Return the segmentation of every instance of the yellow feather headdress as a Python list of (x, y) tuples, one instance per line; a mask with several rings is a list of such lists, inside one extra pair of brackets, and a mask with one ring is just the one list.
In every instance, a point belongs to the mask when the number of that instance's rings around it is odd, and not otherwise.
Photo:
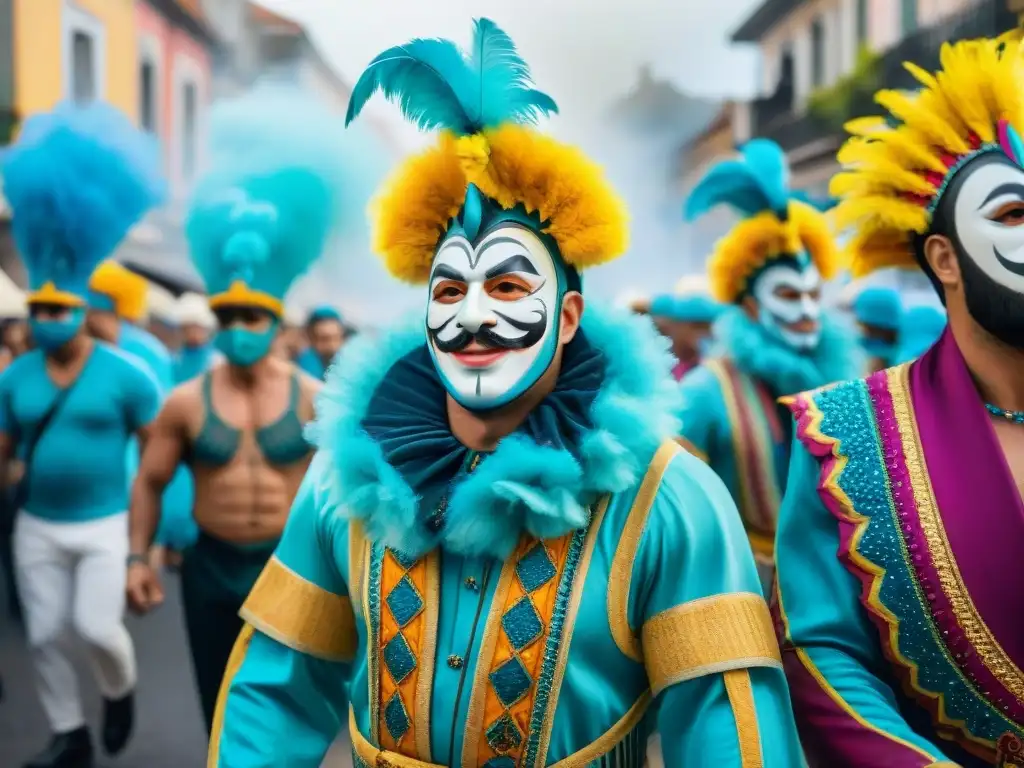
[(838, 230), (852, 232), (847, 255), (855, 278), (885, 267), (916, 268), (913, 236), (928, 233), (936, 206), (954, 174), (977, 154), (1001, 150), (1020, 161), (1019, 133), (1024, 129), (1024, 51), (1018, 35), (1005, 35), (997, 40), (974, 40), (942, 45), (939, 72), (932, 74), (909, 62), (904, 65), (922, 87), (914, 94), (890, 90), (879, 91), (875, 99), (895, 120), (895, 125), (881, 117), (856, 119), (845, 126), (852, 135), (837, 155), (844, 169), (832, 179), (830, 192), (841, 200), (834, 213)]
[(539, 115), (558, 111), (556, 104), (546, 95), (529, 87), (529, 71), (508, 36), (486, 18), (475, 21), (473, 56), (467, 59), (453, 43), (443, 40), (418, 40), (387, 50), (372, 61), (353, 89), (348, 111), (349, 123), (378, 90), (401, 107), (405, 116), (424, 130), (441, 129), (435, 146), (407, 160), (383, 186), (371, 208), (373, 246), (393, 276), (410, 283), (426, 283), (436, 247), (452, 221), (462, 211), (470, 184), (505, 209), (522, 208), (557, 245), (563, 261), (578, 270), (618, 258), (629, 246), (626, 208), (605, 179), (600, 168), (580, 151), (539, 133), (532, 125)]
[(708, 275), (714, 299), (726, 303), (738, 302), (747, 292), (752, 279), (769, 263), (780, 258), (799, 258), (805, 252), (825, 280), (832, 279), (838, 270), (839, 255), (824, 214), (811, 204), (795, 199), (788, 186), (788, 172), (784, 154), (778, 145), (768, 139), (753, 139), (742, 148), (740, 157), (722, 161), (711, 167), (689, 195), (684, 212), (687, 219), (693, 220), (719, 204), (728, 204), (745, 217), (717, 242), (708, 262)]

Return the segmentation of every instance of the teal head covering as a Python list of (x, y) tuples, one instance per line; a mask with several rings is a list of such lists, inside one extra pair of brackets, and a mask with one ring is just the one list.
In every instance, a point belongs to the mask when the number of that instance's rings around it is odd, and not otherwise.
[(853, 303), (853, 310), (856, 320), (862, 324), (893, 331), (899, 330), (903, 313), (902, 302), (899, 293), (895, 289), (886, 287), (871, 287), (865, 289), (858, 294)]
[(654, 317), (659, 317), (680, 322), (705, 323), (713, 323), (725, 308), (706, 294), (678, 295), (664, 294), (656, 297), (652, 300), (649, 314)]
[(157, 144), (147, 135), (137, 130), (126, 116), (108, 104), (96, 103), (84, 106), (64, 102), (49, 112), (28, 118), (15, 144), (0, 156), (5, 195), (13, 212), (12, 232), (29, 277), (28, 302), (80, 307), (86, 303), (90, 275), (149, 209), (161, 201), (165, 193)]
[(331, 237), (361, 219), (361, 204), (343, 200), (344, 183), (353, 159), (343, 142), (344, 122), (312, 98), (277, 88), (264, 88), (216, 107), (211, 119), (211, 170), (198, 182), (187, 217), (186, 232), (194, 265), (205, 282), (211, 308), (238, 306), (264, 309), (281, 318), (285, 296), (292, 284), (320, 257)]

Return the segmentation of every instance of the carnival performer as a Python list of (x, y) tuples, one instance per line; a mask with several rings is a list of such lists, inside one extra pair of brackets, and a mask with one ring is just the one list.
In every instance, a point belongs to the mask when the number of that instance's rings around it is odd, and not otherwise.
[(297, 365), (308, 374), (318, 379), (323, 380), (331, 363), (344, 344), (346, 336), (346, 329), (341, 315), (334, 307), (322, 306), (312, 310), (306, 323), (306, 331), (309, 345), (297, 356)]
[(687, 372), (696, 367), (711, 347), (712, 339), (711, 327), (725, 307), (711, 298), (704, 279), (690, 280), (684, 278), (677, 286), (674, 293), (658, 295), (652, 300), (648, 311), (658, 330), (670, 340), (672, 352), (677, 361), (672, 371), (673, 377), (679, 382)]
[(869, 286), (858, 292), (852, 303), (852, 310), (860, 332), (860, 343), (867, 357), (866, 372), (872, 373), (889, 367), (899, 362), (900, 334), (904, 312), (899, 292), (892, 288), (881, 286)]
[(212, 366), (219, 356), (212, 341), (212, 335), (216, 327), (216, 319), (205, 298), (197, 293), (184, 293), (177, 301), (174, 312), (174, 318), (180, 337), (180, 345), (174, 360), (174, 372), (176, 384), (180, 384), (204, 373)]
[(269, 352), (282, 318), (284, 298), (290, 286), (320, 257), (327, 242), (343, 223), (361, 218), (362, 204), (341, 210), (345, 174), (342, 121), (319, 104), (273, 89), (259, 90), (218, 107), (211, 120), (211, 169), (199, 182), (185, 223), (192, 261), (204, 281), (218, 326), (214, 344), (226, 359), (175, 389), (157, 420), (133, 493), (131, 512), (132, 562), (129, 569), (129, 603), (144, 612), (162, 600), (160, 581), (145, 557), (161, 518), (159, 496), (179, 461), (191, 466), (196, 484), (194, 519), (199, 531), (195, 545), (185, 551), (182, 567), (182, 594), (197, 684), (207, 726), (211, 726), (218, 688), (233, 644), (243, 625), (237, 611), (276, 546), (313, 452), (302, 431), (313, 415), (313, 399), (321, 384)]
[(797, 441), (778, 531), (778, 607), (786, 667), (804, 744), (813, 764), (841, 768), (923, 768), (927, 766), (1018, 766), (1024, 763), (1024, 589), (1014, 564), (1024, 528), (1024, 220), (1024, 54), (1018, 42), (970, 41), (943, 45), (937, 74), (906, 64), (922, 86), (917, 92), (881, 91), (875, 98), (892, 116), (858, 119), (847, 126), (853, 135), (838, 154), (845, 169), (833, 179), (838, 224), (851, 232), (852, 271), (856, 278), (886, 267), (923, 268), (948, 309), (948, 329), (918, 361), (796, 398)]
[(54, 735), (50, 746), (26, 765), (30, 768), (91, 768), (93, 751), (80, 700), (75, 672), (61, 639), (70, 623), (92, 656), (104, 705), (102, 744), (109, 754), (121, 751), (131, 736), (136, 669), (131, 639), (123, 623), (125, 560), (128, 553), (126, 451), (132, 435), (143, 441), (159, 408), (159, 389), (151, 374), (133, 358), (88, 336), (84, 329), (89, 277), (98, 263), (112, 252), (129, 229), (163, 193), (157, 148), (120, 113), (105, 105), (77, 106), (68, 104), (27, 120), (15, 145), (2, 157), (3, 190), (13, 212), (12, 231), (29, 276), (30, 327), (36, 349), (19, 357), (0, 377), (0, 453), (5, 461), (18, 454), (26, 466), (14, 536), (14, 552), (33, 663), (37, 672), (40, 698)]
[(627, 248), (627, 213), (597, 167), (577, 150), (550, 139), (531, 124), (557, 107), (548, 96), (529, 87), (527, 67), (504, 32), (484, 18), (476, 22), (471, 59), (446, 40), (418, 40), (383, 52), (354, 86), (349, 119), (380, 89), (422, 128), (442, 130), (435, 145), (405, 163), (381, 192), (373, 223), (375, 247), (393, 276), (427, 287), (427, 312), (373, 340), (358, 338), (343, 348), (318, 407), (318, 455), (300, 492), (282, 542), (241, 611), (247, 622), (228, 667), (209, 758), (210, 766), (318, 766), (339, 727), (347, 724), (359, 766), (643, 765), (648, 732), (659, 726), (667, 765), (691, 766), (796, 766), (800, 760), (764, 603), (733, 503), (713, 472), (674, 443), (676, 390), (665, 348), (648, 321), (583, 303), (580, 269), (614, 259)]
[(716, 346), (709, 359), (682, 379), (682, 438), (688, 449), (705, 460), (725, 482), (737, 504), (766, 587), (770, 581), (776, 517), (785, 483), (791, 437), (788, 414), (776, 402), (777, 398), (862, 374), (855, 335), (822, 312), (821, 285), (836, 274), (840, 258), (823, 213), (790, 194), (785, 156), (776, 143), (757, 138), (744, 146), (739, 157), (715, 164), (693, 190), (685, 205), (685, 216), (691, 220), (722, 204), (733, 207), (743, 218), (717, 245), (707, 264), (713, 297), (732, 306), (724, 312), (714, 327)]

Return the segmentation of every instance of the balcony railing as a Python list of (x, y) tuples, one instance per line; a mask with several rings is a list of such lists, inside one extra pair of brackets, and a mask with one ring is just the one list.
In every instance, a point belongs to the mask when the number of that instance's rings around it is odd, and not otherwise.
[[(934, 25), (916, 31), (879, 56), (874, 73), (881, 88), (912, 89), (920, 86), (902, 65), (909, 60), (929, 71), (938, 69), (940, 48), (945, 41), (995, 37), (1015, 27), (1018, 22), (1017, 16), (1009, 10), (1007, 0), (983, 0), (977, 4)], [(852, 94), (846, 106), (847, 114), (823, 118), (810, 112), (794, 113), (790, 84), (783, 84), (775, 95), (753, 102), (753, 135), (771, 138), (788, 151), (819, 139), (842, 135), (841, 124), (850, 118), (882, 114), (882, 109), (874, 102), (872, 92), (858, 91)]]

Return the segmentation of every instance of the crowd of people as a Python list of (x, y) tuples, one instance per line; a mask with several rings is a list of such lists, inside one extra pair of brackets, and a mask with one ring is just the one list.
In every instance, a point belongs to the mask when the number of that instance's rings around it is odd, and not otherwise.
[[(425, 287), (425, 313), (356, 339), (336, 309), (315, 308), (303, 329), (287, 328), (284, 300), (294, 282), (330, 253), (335, 236), (368, 223), (346, 202), (344, 131), (332, 114), (302, 95), (250, 95), (217, 107), (208, 169), (195, 188), (184, 229), (207, 294), (182, 296), (174, 325), (143, 330), (145, 281), (109, 258), (130, 227), (161, 199), (162, 183), (143, 136), (110, 107), (65, 105), (28, 121), (2, 168), (16, 242), (29, 274), (28, 322), (5, 326), (0, 395), (0, 446), (14, 536), (8, 557), (53, 742), (24, 768), (92, 768), (95, 751), (60, 635), (69, 624), (91, 653), (103, 699), (102, 750), (117, 755), (132, 735), (137, 671), (124, 608), (145, 614), (162, 604), (164, 568), (179, 567), (193, 672), (209, 735), (210, 767), (319, 766), (336, 736), (347, 729), (355, 766), (645, 766), (652, 735), (668, 767), (1009, 768), (1024, 764), (1024, 610), (1012, 567), (1024, 525), (1024, 48), (1020, 33), (944, 45), (939, 73), (907, 65), (921, 83), (916, 94), (883, 90), (877, 100), (891, 115), (853, 121), (827, 206), (791, 190), (785, 152), (761, 137), (709, 168), (684, 203), (689, 220), (729, 206), (740, 218), (709, 255), (706, 273), (624, 311), (584, 296), (582, 273), (628, 251), (628, 212), (597, 163), (536, 127), (558, 105), (529, 82), (529, 70), (502, 29), (480, 18), (468, 52), (445, 40), (415, 40), (380, 53), (354, 86), (346, 124), (379, 92), (437, 141), (405, 160), (380, 190), (368, 222), (374, 249), (392, 277)], [(870, 278), (889, 268), (924, 272), (937, 301), (906, 306), (900, 293)], [(845, 271), (861, 282), (843, 307), (825, 302), (825, 286)]]

